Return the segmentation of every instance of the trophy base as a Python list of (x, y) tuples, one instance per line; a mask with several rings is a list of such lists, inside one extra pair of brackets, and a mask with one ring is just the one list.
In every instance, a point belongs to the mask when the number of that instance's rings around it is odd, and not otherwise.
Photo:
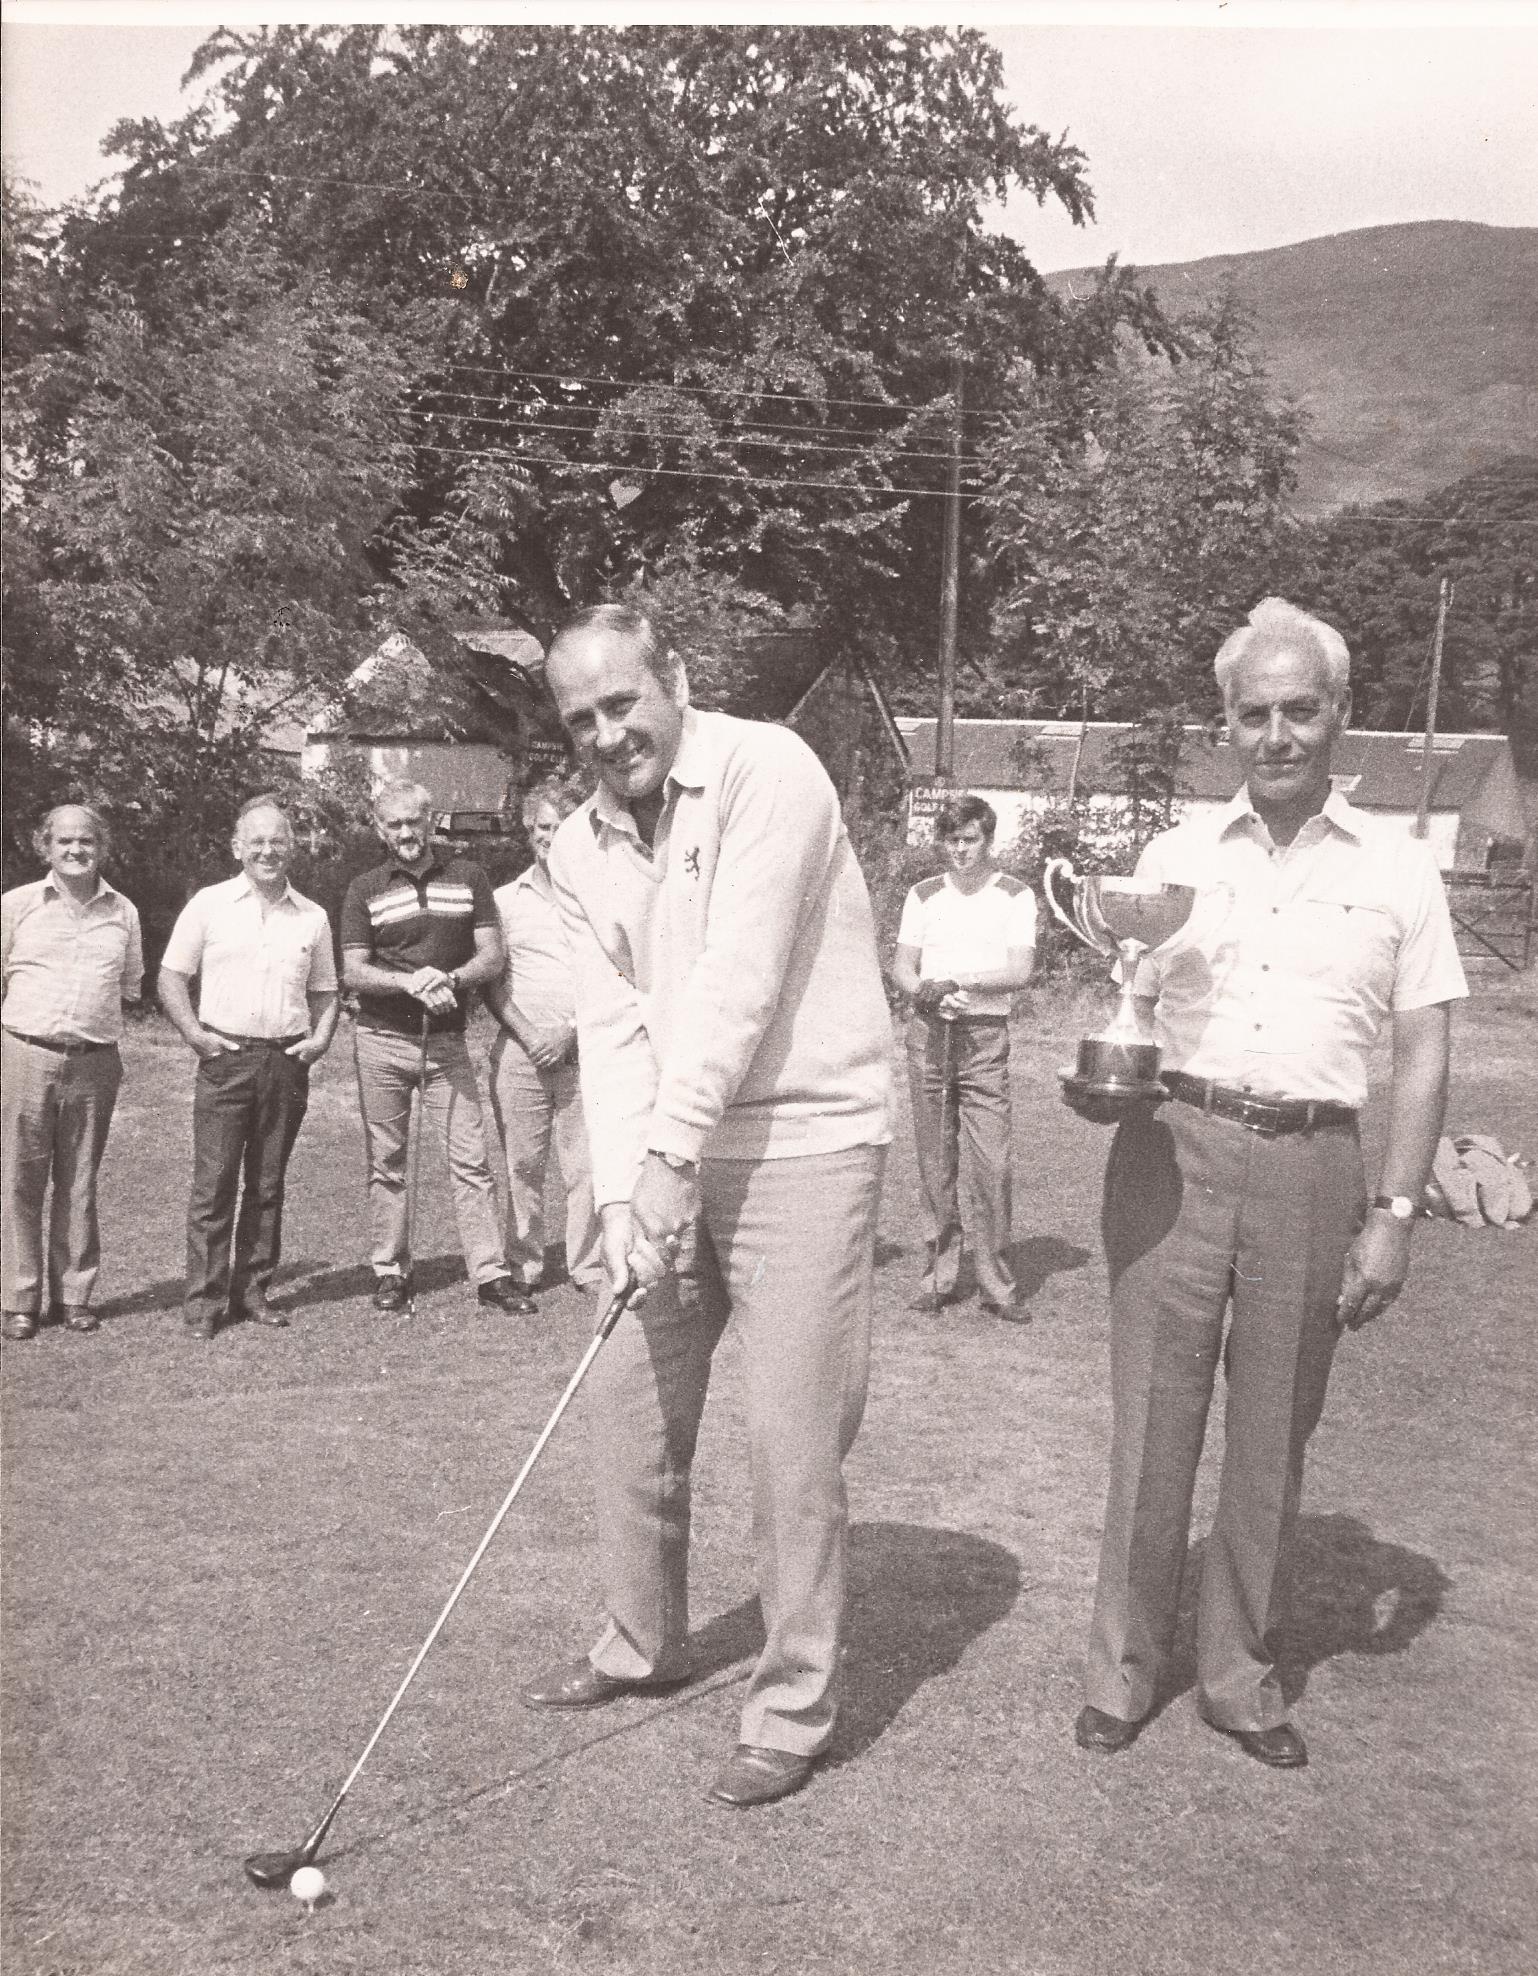
[(1112, 1099), (1163, 1098), (1169, 1095), (1159, 1078), (1160, 1051), (1156, 1044), (1099, 1037), (1082, 1039), (1078, 1047), (1077, 1066), (1060, 1068), (1058, 1074), (1066, 1089), (1078, 1096), (1098, 1096)]

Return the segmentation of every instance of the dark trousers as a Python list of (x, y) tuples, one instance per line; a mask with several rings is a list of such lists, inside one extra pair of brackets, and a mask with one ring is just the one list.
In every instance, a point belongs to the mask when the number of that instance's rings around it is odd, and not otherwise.
[(984, 1301), (1002, 1307), (1012, 1303), (1017, 1286), (1007, 1252), (1011, 1237), (1012, 1181), (1008, 1023), (1004, 1017), (947, 1020), (915, 1014), (908, 1027), (906, 1043), (917, 1159), (928, 1219), (925, 1292), (944, 1302), (960, 1293), (964, 1242)]
[(188, 1320), (210, 1316), (217, 1319), (250, 1288), (267, 1288), (280, 1259), (285, 1170), (307, 1108), (309, 1069), (275, 1044), (250, 1044), (199, 1063), (194, 1096), (192, 1185), (188, 1213), (187, 1266), (184, 1302)]
[(1110, 1482), (1085, 1688), (1088, 1703), (1122, 1719), (1140, 1720), (1153, 1705), (1173, 1647), (1197, 1470), (1219, 1361), (1225, 1372), (1225, 1437), (1216, 1511), (1207, 1546), (1198, 1610), (1197, 1677), (1202, 1708), (1212, 1721), (1231, 1730), (1276, 1727), (1287, 1714), (1274, 1664), (1274, 1631), (1284, 1606), (1288, 1552), (1300, 1501), (1305, 1446), (1321, 1414), (1337, 1336), (1335, 1312), (1346, 1254), (1363, 1219), (1363, 1165), (1354, 1122), (1269, 1139), (1175, 1101), (1118, 1126), (1105, 1179), (1103, 1231), (1112, 1282), (1113, 1435)]

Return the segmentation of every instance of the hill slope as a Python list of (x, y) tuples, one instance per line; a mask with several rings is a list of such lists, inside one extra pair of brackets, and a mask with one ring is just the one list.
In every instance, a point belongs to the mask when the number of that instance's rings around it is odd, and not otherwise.
[[(1272, 378), (1308, 410), (1312, 424), (1301, 462), (1300, 503), (1309, 510), (1431, 491), (1511, 451), (1538, 451), (1538, 229), (1436, 221), (1364, 229), (1269, 250), (1140, 269), (1173, 313), (1231, 284), (1253, 312)], [(1082, 289), (1093, 269), (1051, 275), (1052, 286)]]

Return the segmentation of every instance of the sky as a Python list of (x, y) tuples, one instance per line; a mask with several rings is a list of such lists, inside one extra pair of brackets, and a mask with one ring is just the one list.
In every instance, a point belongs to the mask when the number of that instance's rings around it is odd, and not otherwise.
[[(1086, 229), (1018, 194), (1001, 217), (1043, 271), (1094, 264), (1113, 252), (1142, 266), (1262, 248), (1366, 226), (1425, 219), (1461, 219), (1509, 226), (1538, 224), (1538, 0), (1090, 0), (1058, 5), (947, 8), (944, 17), (979, 25), (1003, 52), (1007, 94), (1022, 118), (1084, 150), (1098, 218)], [(4, 151), (8, 168), (32, 180), (48, 201), (77, 196), (112, 168), (98, 146), (119, 117), (173, 117), (188, 104), (178, 85), (195, 47), (218, 21), (281, 19), (283, 8), (248, 4), (68, 4), (68, 0), (4, 0)], [(653, 11), (653, 19), (765, 20), (796, 17), (788, 9), (673, 6)], [(935, 14), (842, 7), (843, 19), (935, 19)], [(586, 6), (571, 19), (646, 19), (642, 9)], [(381, 8), (330, 6), (326, 19), (376, 17)], [(561, 18), (559, 8), (524, 7), (520, 18)], [(456, 11), (483, 20), (509, 13), (494, 6)], [(422, 8), (424, 17), (451, 18), (454, 7)]]

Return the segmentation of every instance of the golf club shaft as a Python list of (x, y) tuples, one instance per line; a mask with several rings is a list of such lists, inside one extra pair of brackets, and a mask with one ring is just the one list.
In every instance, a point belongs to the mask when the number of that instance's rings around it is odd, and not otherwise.
[(431, 1012), (424, 1007), (421, 1018), (419, 1051), (413, 1099), (407, 1098), (412, 1108), (408, 1121), (409, 1136), (406, 1217), (406, 1255), (408, 1272), (414, 1268), (415, 1258), (414, 1244), (417, 1231), (419, 1174), (425, 1106), (425, 1088)]
[(637, 1286), (632, 1276), (608, 1304), (591, 1341), (549, 1419), (405, 1675), (378, 1724), (322, 1820), (301, 1850), (305, 1863), (312, 1859), (345, 1797), (364, 1766), (517, 1497), (539, 1457), (586, 1376), (601, 1347), (615, 1328)]

